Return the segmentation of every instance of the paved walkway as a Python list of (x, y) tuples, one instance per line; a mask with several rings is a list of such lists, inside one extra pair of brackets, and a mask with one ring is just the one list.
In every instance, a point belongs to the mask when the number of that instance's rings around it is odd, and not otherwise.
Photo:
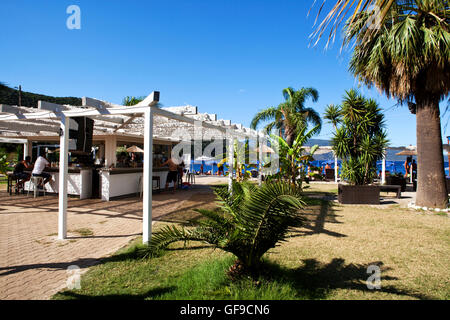
[[(86, 200), (70, 199), (68, 206), (68, 240), (57, 240), (58, 199), (55, 195), (36, 198), (14, 195), (10, 197), (5, 191), (0, 191), (0, 299), (48, 299), (65, 286), (71, 274), (67, 269), (70, 265), (77, 265), (83, 273), (89, 267), (99, 262), (100, 258), (110, 255), (140, 235), (142, 231), (142, 203), (140, 198), (129, 198), (108, 202), (92, 199)], [(156, 194), (153, 198), (153, 220), (158, 221), (182, 221), (190, 210), (212, 202), (214, 197), (209, 187), (200, 185), (192, 189), (179, 191), (175, 194)]]

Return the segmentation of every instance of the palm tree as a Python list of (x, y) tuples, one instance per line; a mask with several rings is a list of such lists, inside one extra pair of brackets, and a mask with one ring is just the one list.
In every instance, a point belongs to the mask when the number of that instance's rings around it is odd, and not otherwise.
[[(376, 15), (372, 16), (372, 21), (378, 24), (382, 24), (384, 22), (389, 11), (395, 4), (396, 0), (336, 0), (335, 4), (315, 30), (311, 36), (311, 39), (317, 38), (315, 44), (320, 40), (327, 28), (331, 28), (328, 37), (327, 47), (331, 40), (334, 40), (337, 32), (340, 26), (349, 13), (352, 14), (348, 24), (353, 24), (358, 14), (362, 11), (374, 9)], [(326, 1), (327, 0), (323, 0), (316, 17), (316, 22), (321, 14)], [(313, 5), (314, 6), (318, 0), (314, 0)], [(413, 1), (403, 0), (407, 3)], [(367, 36), (371, 32), (366, 32)]]
[(373, 12), (363, 11), (357, 14), (353, 21), (348, 21), (345, 27), (345, 43), (354, 42), (355, 46), (349, 69), (361, 81), (370, 87), (375, 86), (389, 97), (394, 97), (404, 103), (414, 104), (416, 113), (417, 153), (418, 151), (418, 183), (416, 204), (420, 206), (445, 208), (448, 202), (444, 168), (440, 118), (439, 102), (448, 96), (450, 85), (450, 34), (449, 24), (450, 18), (448, 1), (438, 0), (420, 0), (402, 1), (398, 0), (393, 3), (387, 12), (384, 22), (375, 30), (368, 31)]
[(336, 130), (339, 123), (341, 123), (341, 108), (339, 105), (329, 104), (331, 105), (327, 105), (325, 110), (324, 119), (328, 120), (333, 126), (335, 130)]
[(242, 266), (242, 271), (254, 273), (258, 271), (262, 257), (269, 249), (273, 248), (280, 242), (286, 239), (288, 232), (294, 227), (302, 226), (304, 219), (300, 211), (305, 205), (301, 198), (301, 190), (288, 183), (279, 182), (275, 183), (266, 183), (259, 187), (249, 183), (240, 183), (234, 182), (230, 193), (227, 187), (218, 187), (215, 192), (218, 198), (220, 207), (216, 210), (196, 209), (204, 218), (192, 222), (196, 228), (180, 228), (173, 225), (165, 227), (154, 233), (148, 247), (148, 254), (152, 256), (157, 254), (166, 248), (169, 244), (180, 241), (196, 241), (205, 242), (215, 247), (235, 255), (238, 259), (235, 266)]
[(140, 97), (128, 96), (124, 98), (122, 102), (122, 105), (127, 106), (133, 106), (137, 104), (145, 99), (145, 97)]
[(278, 107), (270, 107), (261, 111), (256, 114), (251, 123), (251, 128), (255, 129), (261, 122), (270, 121), (266, 126), (265, 130), (268, 134), (275, 128), (280, 131), (280, 136), (284, 136), (289, 146), (291, 147), (300, 128), (306, 127), (308, 123), (312, 123), (315, 126), (319, 126), (318, 133), (322, 125), (320, 116), (313, 108), (305, 106), (306, 99), (310, 99), (315, 103), (318, 99), (319, 95), (317, 90), (313, 88), (302, 88), (299, 90), (295, 90), (290, 87), (282, 91), (285, 102), (278, 105)]

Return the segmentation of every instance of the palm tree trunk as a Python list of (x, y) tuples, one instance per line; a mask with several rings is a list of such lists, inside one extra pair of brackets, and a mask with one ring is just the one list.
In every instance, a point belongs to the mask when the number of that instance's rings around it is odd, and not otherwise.
[(290, 148), (291, 147), (292, 147), (294, 140), (294, 135), (292, 134), (287, 134), (286, 137), (286, 142)]
[(446, 208), (448, 203), (448, 199), (446, 187), (443, 154), (440, 119), (439, 98), (422, 95), (424, 96), (416, 97), (417, 108), (416, 115), (416, 127), (418, 162), (417, 166), (418, 174), (418, 182), (416, 200), (416, 205), (424, 207)]

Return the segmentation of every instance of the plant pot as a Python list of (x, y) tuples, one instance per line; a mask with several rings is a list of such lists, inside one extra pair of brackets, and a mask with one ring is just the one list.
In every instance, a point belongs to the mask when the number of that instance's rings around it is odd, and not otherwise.
[(367, 185), (350, 185), (338, 184), (338, 199), (339, 203), (344, 204), (380, 204), (380, 190), (379, 186)]

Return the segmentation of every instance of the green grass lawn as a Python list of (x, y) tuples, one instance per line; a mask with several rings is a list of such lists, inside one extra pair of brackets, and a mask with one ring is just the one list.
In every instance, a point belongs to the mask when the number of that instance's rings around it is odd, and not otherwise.
[[(243, 279), (233, 282), (226, 275), (226, 271), (234, 262), (233, 255), (193, 242), (186, 248), (180, 243), (172, 245), (164, 256), (150, 259), (140, 257), (139, 239), (100, 264), (91, 268), (82, 278), (81, 289), (63, 291), (55, 295), (54, 299), (223, 299), (278, 299), (282, 300), (299, 299), (450, 299), (450, 280), (448, 274), (448, 267), (450, 263), (450, 225), (448, 216), (422, 213), (393, 206), (384, 209), (368, 206), (344, 206), (318, 199), (308, 199), (305, 214), (309, 223), (293, 232), (286, 242), (268, 252), (265, 256), (266, 274), (257, 280)], [(366, 283), (368, 276), (367, 269), (371, 264), (381, 268), (381, 290), (368, 290)], [(165, 224), (156, 224), (155, 230)], [(319, 187), (331, 189), (333, 185)], [(325, 190), (314, 190), (321, 193)]]

